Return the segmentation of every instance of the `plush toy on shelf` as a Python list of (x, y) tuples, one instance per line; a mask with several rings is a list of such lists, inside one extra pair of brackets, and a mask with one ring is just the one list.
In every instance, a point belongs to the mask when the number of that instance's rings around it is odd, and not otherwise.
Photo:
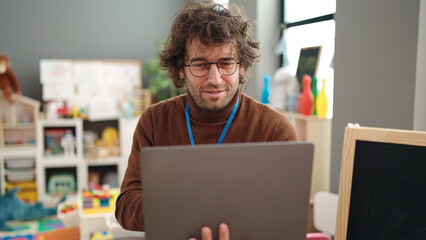
[(9, 59), (4, 55), (0, 55), (0, 90), (3, 91), (5, 98), (11, 103), (13, 103), (12, 97), (12, 93), (14, 92), (18, 94), (21, 94), (21, 90), (17, 79), (16, 76), (10, 67), (11, 65)]

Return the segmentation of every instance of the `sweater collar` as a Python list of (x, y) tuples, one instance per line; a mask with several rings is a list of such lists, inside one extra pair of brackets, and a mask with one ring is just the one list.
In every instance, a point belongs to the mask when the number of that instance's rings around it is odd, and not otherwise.
[[(189, 114), (191, 119), (199, 122), (212, 123), (224, 121), (226, 121), (231, 113), (233, 108), (237, 101), (240, 94), (239, 88), (231, 101), (224, 109), (217, 111), (207, 111), (199, 107), (193, 99), (189, 94), (187, 94), (186, 99), (187, 102), (189, 107)], [(238, 108), (241, 104), (241, 100), (240, 98), (240, 102)]]

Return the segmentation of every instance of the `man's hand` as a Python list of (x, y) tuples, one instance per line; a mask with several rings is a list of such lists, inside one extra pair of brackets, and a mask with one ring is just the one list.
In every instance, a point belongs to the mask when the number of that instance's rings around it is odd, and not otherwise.
[[(219, 236), (218, 240), (230, 240), (230, 232), (228, 227), (227, 224), (223, 223), (222, 222), (219, 226)], [(205, 226), (201, 228), (201, 239), (199, 240), (212, 240), (212, 233), (211, 229), (207, 226)], [(187, 240), (197, 240), (197, 239), (192, 237)]]

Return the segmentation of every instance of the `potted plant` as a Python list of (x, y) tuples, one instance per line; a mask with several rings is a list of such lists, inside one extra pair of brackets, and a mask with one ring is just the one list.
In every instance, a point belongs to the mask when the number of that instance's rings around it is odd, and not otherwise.
[(176, 89), (171, 79), (167, 75), (167, 71), (160, 67), (158, 55), (148, 61), (145, 65), (143, 69), (144, 75), (146, 75), (150, 80), (149, 84), (149, 88), (152, 93), (155, 102), (157, 102), (177, 95), (185, 92), (185, 89)]

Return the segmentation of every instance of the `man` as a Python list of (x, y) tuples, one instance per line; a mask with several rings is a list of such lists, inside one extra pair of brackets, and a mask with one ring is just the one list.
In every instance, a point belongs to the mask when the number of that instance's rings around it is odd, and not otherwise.
[[(164, 49), (160, 55), (161, 66), (168, 70), (169, 77), (173, 80), (176, 87), (186, 87), (188, 93), (158, 103), (148, 108), (142, 115), (134, 133), (132, 150), (129, 158), (128, 167), (121, 188), (121, 192), (116, 205), (116, 218), (124, 229), (144, 231), (143, 214), (143, 196), (140, 183), (139, 154), (140, 149), (147, 146), (182, 145), (247, 142), (284, 141), (297, 141), (297, 135), (291, 123), (281, 114), (241, 93), (240, 89), (246, 83), (245, 75), (252, 64), (258, 57), (256, 51), (259, 47), (258, 42), (251, 41), (250, 32), (250, 22), (245, 19), (240, 9), (234, 6), (229, 10), (220, 5), (208, 2), (189, 2), (177, 13)], [(219, 230), (223, 233), (223, 239), (230, 235), (226, 224), (222, 224)], [(203, 239), (207, 239), (212, 230), (206, 227), (202, 229)]]

